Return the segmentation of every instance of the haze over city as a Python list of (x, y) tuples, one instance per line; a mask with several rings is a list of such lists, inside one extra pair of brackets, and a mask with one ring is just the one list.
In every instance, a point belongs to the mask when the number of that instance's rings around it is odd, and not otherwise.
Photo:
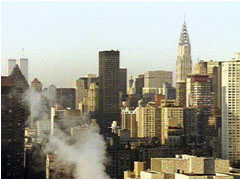
[(156, 70), (160, 69), (173, 71), (175, 76), (175, 71), (177, 55), (177, 47), (185, 13), (187, 28), (192, 46), (192, 56), (193, 64), (196, 64), (198, 58), (206, 60), (230, 60), (235, 52), (239, 51), (240, 47), (240, 3), (238, 2), (2, 2), (2, 46), (1, 67), (2, 75), (6, 75), (6, 69), (7, 59), (12, 58), (19, 58), (23, 56), (29, 59), (29, 81), (36, 77), (43, 83), (44, 87), (54, 84), (58, 87), (70, 87), (75, 79), (90, 73), (98, 74), (98, 52), (104, 50), (120, 50), (120, 67), (128, 68), (128, 77), (131, 75), (136, 76), (149, 70)]

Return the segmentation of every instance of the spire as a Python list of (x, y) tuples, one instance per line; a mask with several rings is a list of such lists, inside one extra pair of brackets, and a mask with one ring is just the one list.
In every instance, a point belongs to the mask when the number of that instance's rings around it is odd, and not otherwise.
[(184, 22), (182, 28), (182, 30), (179, 41), (179, 45), (188, 44), (190, 44), (189, 40), (189, 36), (187, 31), (186, 22), (185, 13), (184, 16)]

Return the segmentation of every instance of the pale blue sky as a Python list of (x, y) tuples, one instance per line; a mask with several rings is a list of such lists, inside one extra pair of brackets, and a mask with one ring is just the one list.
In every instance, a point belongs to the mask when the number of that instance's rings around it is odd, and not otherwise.
[(186, 15), (187, 26), (192, 46), (192, 54), (193, 64), (197, 63), (197, 58), (203, 59), (224, 60), (230, 60), (234, 55), (234, 53), (240, 50), (240, 2), (2, 2), (2, 8), (1, 15), (2, 24), (1, 45), (2, 75), (6, 75), (6, 59), (11, 58), (18, 58), (22, 56), (21, 48), (25, 48), (25, 57), (29, 58), (29, 79), (31, 82), (35, 76), (42, 82), (45, 87), (53, 83), (59, 87), (71, 87), (73, 80), (88, 73), (94, 73), (98, 74), (98, 51), (116, 49), (120, 50), (120, 66), (128, 68), (128, 74), (136, 75), (151, 70), (158, 70), (158, 69), (175, 71), (175, 67), (177, 52), (177, 45), (183, 21), (184, 11)]

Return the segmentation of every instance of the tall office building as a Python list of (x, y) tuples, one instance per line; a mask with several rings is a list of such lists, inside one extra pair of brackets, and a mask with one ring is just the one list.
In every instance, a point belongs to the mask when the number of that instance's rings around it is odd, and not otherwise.
[(147, 137), (151, 138), (154, 137), (161, 139), (161, 108), (154, 104), (150, 103), (149, 103), (145, 106), (140, 106), (137, 108), (136, 109), (136, 116), (138, 131), (138, 137), (142, 138)]
[(17, 60), (17, 63), (19, 67), (27, 82), (28, 82), (28, 59), (26, 58), (21, 58)]
[(239, 165), (240, 159), (240, 53), (237, 53), (234, 59), (230, 61), (222, 63), (222, 158), (229, 159), (232, 165)]
[(91, 82), (88, 90), (87, 101), (88, 108), (88, 112), (97, 112), (99, 108), (99, 103), (98, 105), (99, 97), (99, 87), (96, 82), (93, 82), (92, 84)]
[(15, 59), (8, 59), (7, 64), (7, 76), (11, 75), (12, 72), (17, 63), (17, 60)]
[(209, 107), (214, 107), (214, 94), (211, 90), (211, 77), (210, 79), (208, 75), (202, 75), (197, 74), (193, 75), (188, 75), (187, 79), (186, 80), (186, 103), (187, 107), (196, 107), (200, 108)]
[(185, 80), (185, 79), (189, 73), (190, 75), (192, 71), (191, 49), (191, 47), (189, 37), (186, 26), (186, 23), (185, 20), (182, 29), (182, 31), (180, 37), (178, 47), (178, 54), (176, 64), (176, 78), (177, 82)]
[(127, 69), (123, 68), (122, 69), (121, 67), (119, 76), (120, 80), (120, 91), (122, 94), (126, 94), (127, 90)]
[(222, 73), (222, 62), (220, 61), (215, 61), (209, 60), (211, 61), (207, 61), (207, 73), (212, 80), (212, 90), (215, 94), (214, 95), (214, 103), (215, 107), (221, 109), (222, 102), (221, 93)]
[(100, 82), (99, 87), (99, 96), (100, 94), (99, 105), (100, 115), (99, 124), (101, 128), (101, 132), (106, 135), (108, 135), (109, 131), (108, 127), (111, 127), (112, 121), (117, 121), (119, 125), (120, 123), (120, 117), (119, 96), (120, 89), (119, 86), (120, 82), (119, 77), (119, 66), (120, 62), (119, 57), (119, 51), (116, 51), (113, 50), (109, 51), (103, 51), (99, 52), (99, 78)]
[(172, 71), (156, 70), (158, 71), (149, 71), (144, 74), (144, 83), (143, 94), (156, 94), (160, 93), (162, 87), (163, 88), (163, 83), (167, 83), (172, 85), (173, 79), (172, 75), (173, 75)]
[(24, 178), (24, 132), (25, 124), (29, 115), (29, 112), (26, 104), (23, 100), (23, 95), (25, 91), (28, 87), (28, 85), (18, 66), (16, 65), (13, 70), (11, 75), (2, 77), (1, 92), (1, 100), (2, 98), (1, 107), (2, 105), (1, 112), (1, 159), (1, 178), (6, 179), (20, 179)]
[(9, 76), (12, 72), (13, 69), (16, 65), (17, 64), (25, 78), (28, 83), (28, 59), (24, 58), (21, 58), (17, 60), (15, 59), (8, 59), (7, 64), (7, 75)]
[(76, 103), (75, 108), (78, 109), (79, 107), (79, 103), (83, 102), (84, 97), (88, 96), (87, 95), (87, 78), (85, 77), (81, 77), (79, 78), (74, 81), (74, 85), (72, 86), (75, 88), (76, 92), (76, 101), (75, 99)]

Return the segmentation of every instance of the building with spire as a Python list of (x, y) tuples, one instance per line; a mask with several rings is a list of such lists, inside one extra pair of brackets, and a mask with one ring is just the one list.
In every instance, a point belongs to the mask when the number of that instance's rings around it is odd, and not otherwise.
[(178, 48), (178, 54), (176, 64), (176, 78), (177, 82), (181, 82), (186, 80), (184, 79), (188, 76), (187, 75), (192, 73), (192, 67), (191, 52), (191, 48), (189, 36), (187, 31), (186, 24), (185, 19), (183, 25), (182, 30), (179, 41)]

